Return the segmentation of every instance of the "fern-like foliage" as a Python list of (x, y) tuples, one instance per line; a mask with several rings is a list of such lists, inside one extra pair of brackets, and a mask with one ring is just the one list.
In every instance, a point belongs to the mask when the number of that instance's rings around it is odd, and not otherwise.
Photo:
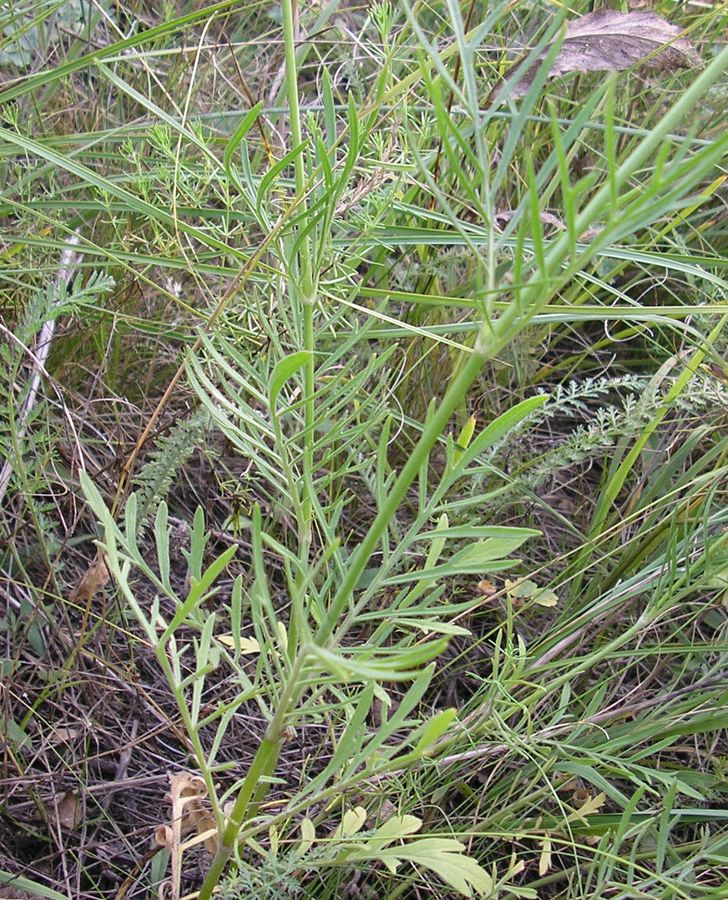
[(143, 526), (162, 500), (165, 499), (176, 476), (182, 467), (187, 462), (201, 442), (209, 429), (211, 420), (208, 412), (203, 408), (198, 408), (190, 416), (178, 420), (169, 432), (158, 439), (146, 463), (135, 478), (134, 483), (137, 491), (139, 524)]

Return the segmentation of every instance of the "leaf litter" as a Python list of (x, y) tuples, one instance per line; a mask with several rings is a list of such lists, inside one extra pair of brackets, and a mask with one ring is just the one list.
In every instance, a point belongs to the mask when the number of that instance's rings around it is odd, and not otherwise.
[[(553, 78), (572, 72), (623, 71), (639, 65), (651, 71), (671, 71), (684, 68), (700, 68), (703, 64), (701, 58), (692, 42), (682, 35), (682, 30), (655, 13), (647, 11), (622, 12), (605, 7), (568, 23), (563, 41), (549, 70), (548, 77)], [(494, 93), (494, 100), (522, 98), (531, 87), (541, 64), (552, 47), (546, 47), (531, 67), (518, 78), (521, 62), (514, 65)]]

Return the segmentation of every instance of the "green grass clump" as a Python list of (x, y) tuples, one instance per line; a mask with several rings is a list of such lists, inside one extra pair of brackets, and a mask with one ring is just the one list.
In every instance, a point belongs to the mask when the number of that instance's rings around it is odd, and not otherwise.
[[(724, 897), (728, 888), (725, 794), (727, 532), (725, 315), (726, 12), (663, 2), (658, 11), (690, 35), (703, 69), (548, 75), (568, 22), (590, 10), (582, 2), (561, 13), (537, 3), (249, 4), (29, 3), (0, 6), (2, 216), (3, 384), (2, 536), (4, 801), (0, 808), (0, 880), (38, 896), (309, 897)], [(502, 78), (517, 59), (531, 81), (523, 97), (509, 97)]]

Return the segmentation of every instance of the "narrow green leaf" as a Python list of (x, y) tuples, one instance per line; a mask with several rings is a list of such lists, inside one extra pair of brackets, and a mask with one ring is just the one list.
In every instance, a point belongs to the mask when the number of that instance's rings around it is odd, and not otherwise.
[(262, 101), (251, 108), (245, 115), (231, 136), (226, 145), (223, 155), (223, 164), (227, 175), (230, 180), (235, 180), (232, 174), (232, 164), (233, 156), (240, 144), (256, 122), (264, 105)]
[(414, 749), (414, 753), (418, 755), (424, 755), (446, 731), (457, 716), (457, 709), (453, 708), (449, 708), (439, 712), (423, 725), (420, 734), (418, 741)]
[(301, 369), (307, 364), (311, 357), (311, 351), (303, 350), (282, 358), (276, 365), (272, 373), (269, 386), (269, 394), (268, 398), (270, 411), (272, 415), (276, 415), (276, 407), (278, 398), (281, 391), (286, 382), (290, 379), (292, 375)]

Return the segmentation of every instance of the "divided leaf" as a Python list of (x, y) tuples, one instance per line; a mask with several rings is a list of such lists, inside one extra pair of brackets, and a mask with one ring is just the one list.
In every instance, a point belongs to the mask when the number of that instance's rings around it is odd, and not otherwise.
[(394, 874), (404, 860), (418, 867), (428, 869), (436, 874), (450, 887), (465, 897), (491, 894), (494, 886), (492, 878), (475, 860), (463, 853), (464, 845), (458, 840), (446, 838), (433, 837), (412, 841), (402, 846), (387, 847), (383, 848), (377, 844), (374, 854), (369, 847), (355, 851), (347, 857), (347, 861), (367, 860), (375, 858), (383, 863)]

